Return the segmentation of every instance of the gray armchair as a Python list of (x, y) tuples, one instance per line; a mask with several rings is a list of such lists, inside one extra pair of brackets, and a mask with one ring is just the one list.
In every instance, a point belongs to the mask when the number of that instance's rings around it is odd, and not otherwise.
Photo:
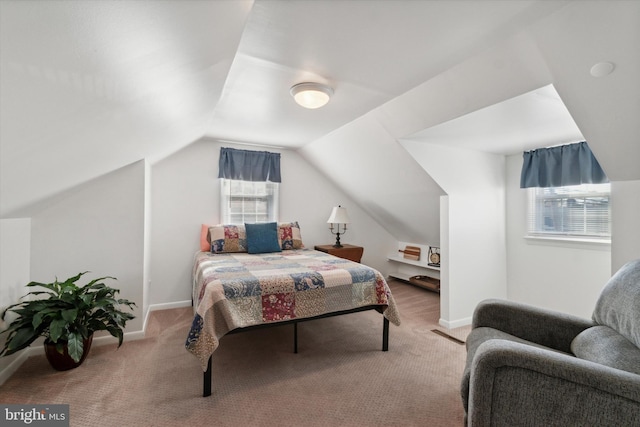
[(467, 339), (467, 361), (461, 385), (461, 392), (467, 426), (640, 426), (640, 259), (626, 264), (608, 281), (599, 298), (591, 320), (504, 300), (487, 300), (480, 303), (474, 313), (471, 332)]

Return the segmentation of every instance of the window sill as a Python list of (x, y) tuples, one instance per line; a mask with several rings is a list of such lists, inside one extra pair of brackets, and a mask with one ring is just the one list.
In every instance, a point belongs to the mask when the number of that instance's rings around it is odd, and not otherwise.
[(595, 248), (610, 249), (611, 243), (609, 240), (569, 237), (549, 236), (532, 236), (526, 235), (524, 237), (528, 244), (547, 245), (564, 247), (589, 248)]

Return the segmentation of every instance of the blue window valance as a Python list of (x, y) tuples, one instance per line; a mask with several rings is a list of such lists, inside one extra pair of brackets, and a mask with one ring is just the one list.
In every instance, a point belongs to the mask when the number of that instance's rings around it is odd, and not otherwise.
[(524, 152), (520, 188), (539, 187), (557, 187), (590, 183), (608, 183), (608, 179), (586, 142), (582, 142)]
[(265, 151), (259, 151), (241, 150), (222, 147), (220, 151), (218, 178), (258, 182), (281, 182), (280, 165), (280, 153), (273, 153)]

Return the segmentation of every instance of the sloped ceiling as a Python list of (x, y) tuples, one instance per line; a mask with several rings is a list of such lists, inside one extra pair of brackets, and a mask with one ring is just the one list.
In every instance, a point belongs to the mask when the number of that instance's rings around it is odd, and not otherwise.
[(580, 141), (584, 138), (553, 85), (548, 85), (504, 101), (423, 130), (403, 139), (442, 145), (451, 145), (461, 148), (475, 150), (481, 147), (483, 152), (506, 155), (520, 153), (538, 148), (543, 144), (554, 145), (566, 144)]
[[(522, 1), (514, 2), (492, 1), (303, 1), (256, 1), (251, 12), (221, 98), (207, 132), (208, 136), (239, 141), (264, 143), (299, 148), (352, 121), (455, 65), (531, 19), (560, 7), (561, 3)], [(290, 86), (305, 81), (318, 81), (334, 87), (335, 93), (327, 107), (313, 111), (302, 109), (294, 103), (289, 93)]]
[(1, 1), (0, 8), (0, 216), (29, 216), (40, 202), (77, 185), (141, 159), (156, 159), (178, 150), (203, 135), (211, 118), (236, 52), (252, 3), (244, 1), (86, 1)]
[[(628, 1), (302, 1), (164, 1), (122, 2), (14, 1), (0, 1), (0, 217), (28, 216), (51, 196), (140, 159), (156, 161), (203, 137), (296, 149), (328, 176), (338, 176), (345, 168), (327, 152), (357, 139), (374, 135), (385, 150), (346, 145), (346, 161), (375, 165), (339, 185), (399, 238), (416, 234), (410, 218), (419, 218), (430, 208), (414, 201), (423, 196), (435, 197), (443, 191), (406, 153), (396, 152), (395, 141), (552, 83), (611, 180), (640, 179), (640, 120), (640, 53), (640, 2)], [(293, 103), (288, 90), (293, 84), (308, 80), (326, 82), (336, 91), (329, 104), (320, 110), (304, 110)], [(370, 184), (393, 152), (394, 168), (403, 172), (387, 175), (385, 188), (406, 189), (392, 194), (394, 203), (411, 211), (388, 210), (391, 193), (381, 198), (380, 188)], [(461, 140), (470, 149), (508, 152), (514, 148), (483, 146), (481, 139), (470, 141), (451, 132), (438, 135), (439, 143), (458, 144)], [(589, 67), (602, 60), (616, 63), (615, 73), (597, 80), (589, 75)], [(495, 118), (494, 132), (500, 133), (500, 120), (512, 120), (509, 116)], [(484, 138), (491, 138), (490, 130), (483, 130)], [(549, 142), (540, 137), (540, 147)]]

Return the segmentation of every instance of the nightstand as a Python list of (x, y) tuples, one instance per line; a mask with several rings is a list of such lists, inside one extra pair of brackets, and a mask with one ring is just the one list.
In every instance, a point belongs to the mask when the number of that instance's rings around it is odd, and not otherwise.
[(363, 253), (363, 247), (352, 245), (347, 244), (343, 244), (342, 247), (337, 248), (332, 245), (316, 245), (313, 249), (323, 252), (345, 259), (360, 263)]

